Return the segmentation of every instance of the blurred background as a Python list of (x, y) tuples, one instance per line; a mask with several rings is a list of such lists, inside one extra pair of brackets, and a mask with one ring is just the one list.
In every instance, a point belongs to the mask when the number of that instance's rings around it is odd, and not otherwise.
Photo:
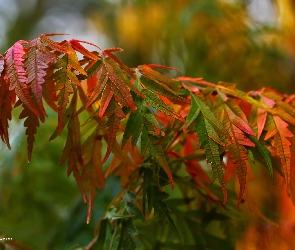
[[(247, 91), (269, 86), (283, 93), (294, 93), (295, 55), (295, 2), (290, 0), (119, 0), (0, 0), (0, 55), (18, 40), (32, 39), (46, 33), (64, 33), (69, 35), (54, 38), (59, 40), (75, 38), (88, 41), (97, 44), (100, 48), (121, 47), (125, 51), (118, 55), (129, 67), (150, 63), (161, 64), (179, 68), (181, 72), (177, 74), (203, 78), (213, 82), (223, 81), (237, 83), (238, 88)], [(94, 215), (90, 224), (86, 225), (86, 207), (80, 197), (78, 189), (72, 177), (67, 178), (65, 166), (57, 166), (65, 138), (64, 135), (49, 144), (48, 139), (55, 129), (56, 123), (56, 114), (50, 112), (45, 126), (41, 126), (37, 136), (31, 163), (27, 165), (26, 150), (26, 139), (20, 125), (22, 121), (14, 120), (10, 125), (12, 151), (8, 151), (2, 144), (0, 148), (0, 235), (10, 237), (35, 249), (68, 249), (76, 244), (87, 245), (93, 237), (93, 230), (107, 205), (120, 189), (114, 176), (108, 180), (106, 188), (97, 195)], [(274, 188), (269, 181), (270, 188), (259, 193), (257, 199), (261, 211), (276, 222), (270, 226), (258, 216), (251, 214), (250, 210), (240, 208), (246, 218), (239, 229), (243, 231), (237, 243), (237, 249), (263, 249), (268, 239), (277, 240), (279, 246), (292, 247), (291, 235), (294, 230), (294, 207), (287, 199), (276, 194), (277, 188), (282, 194), (280, 182)], [(276, 227), (283, 221), (283, 230)], [(256, 174), (263, 178), (265, 172)], [(252, 223), (244, 222), (249, 219)], [(19, 114), (16, 110), (15, 117)]]

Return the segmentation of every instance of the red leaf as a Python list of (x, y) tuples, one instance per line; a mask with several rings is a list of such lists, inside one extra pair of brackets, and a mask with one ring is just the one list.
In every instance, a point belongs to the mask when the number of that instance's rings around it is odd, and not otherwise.
[[(80, 42), (84, 42), (85, 41), (75, 40), (77, 39), (73, 39), (69, 41), (74, 49), (82, 54), (87, 57), (96, 61), (97, 60), (99, 59), (96, 55), (87, 50), (85, 47), (80, 44)], [(87, 43), (95, 46), (96, 45), (86, 42)]]
[(11, 93), (9, 90), (9, 84), (5, 81), (3, 76), (0, 75), (0, 134), (2, 141), (6, 144), (9, 149), (11, 149), (9, 141), (8, 126), (9, 128), (8, 120), (11, 120), (12, 116), (11, 114), (12, 110), (12, 106)]
[(105, 89), (102, 96), (99, 110), (99, 116), (102, 117), (103, 117), (106, 110), (109, 105), (110, 102), (112, 98), (114, 93), (113, 92), (111, 89), (112, 88), (108, 85)]
[(5, 58), (7, 66), (7, 75), (6, 75), (10, 82), (10, 85), (9, 90), (15, 90), (16, 94), (19, 98), (36, 116), (40, 117), (40, 115), (33, 103), (30, 96), (27, 85), (27, 79), (26, 72), (23, 61), (25, 60), (23, 58), (25, 54), (26, 53), (22, 45), (21, 41), (19, 41), (13, 45), (6, 53), (6, 57)]
[[(102, 67), (101, 73), (97, 82), (95, 83), (96, 85), (92, 92), (92, 93), (86, 105), (86, 109), (87, 108), (96, 100), (103, 90), (104, 89), (108, 79), (107, 72), (105, 68), (106, 67)], [(96, 75), (95, 76), (97, 79)]]
[(152, 64), (144, 64), (146, 65), (142, 65), (140, 66), (145, 66), (151, 68), (151, 69), (156, 68), (164, 69), (173, 70), (180, 71), (179, 69), (172, 67), (162, 65)]
[(53, 63), (55, 57), (47, 48), (47, 47), (43, 45), (42, 41), (38, 38), (36, 38), (28, 43), (27, 46), (29, 49), (24, 58), (26, 59), (24, 65), (26, 68), (26, 73), (28, 77), (27, 84), (30, 84), (32, 93), (36, 100), (42, 113), (46, 114), (42, 101), (42, 85), (45, 81), (43, 76), (46, 76), (46, 71), (43, 69), (47, 69), (49, 63)]
[(37, 133), (37, 129), (39, 126), (39, 120), (37, 116), (33, 113), (32, 113), (30, 109), (27, 108), (27, 106), (23, 105), (23, 110), (20, 115), (19, 118), (21, 119), (26, 118), (25, 122), (24, 123), (24, 127), (26, 127), (26, 131), (28, 147), (27, 146), (28, 154), (28, 164), (31, 160), (32, 152), (33, 148), (33, 144), (35, 141), (35, 134)]

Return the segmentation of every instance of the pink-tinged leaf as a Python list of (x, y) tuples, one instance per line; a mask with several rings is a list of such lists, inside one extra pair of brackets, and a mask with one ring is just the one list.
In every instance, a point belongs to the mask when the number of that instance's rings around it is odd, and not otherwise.
[(4, 64), (5, 60), (4, 62), (4, 56), (0, 54), (0, 77), (4, 69)]
[(256, 135), (256, 134), (250, 126), (242, 119), (235, 114), (233, 112), (227, 105), (225, 105), (226, 111), (229, 117), (229, 118), (233, 124), (234, 124), (244, 132), (251, 135)]
[(37, 129), (39, 126), (39, 120), (37, 116), (33, 113), (32, 113), (30, 109), (28, 109), (24, 104), (23, 106), (23, 110), (20, 115), (19, 118), (20, 119), (26, 118), (25, 122), (24, 123), (24, 127), (26, 127), (26, 131), (28, 147), (27, 146), (28, 156), (28, 164), (31, 160), (32, 152), (33, 148), (33, 144), (35, 141), (35, 134), (37, 133)]
[[(80, 43), (84, 41), (82, 41), (73, 39), (69, 41), (74, 49), (82, 54), (87, 57), (91, 59), (96, 61), (97, 60), (99, 59), (96, 55), (87, 50), (84, 46), (83, 47)], [(89, 42), (88, 44), (90, 44)]]
[[(88, 108), (98, 97), (101, 94), (105, 87), (108, 79), (107, 71), (106, 71), (105, 67), (102, 67), (101, 73), (94, 89), (93, 90), (91, 95), (86, 105), (86, 108)], [(93, 75), (96, 77), (97, 79), (97, 75)]]
[(7, 68), (7, 73), (6, 75), (10, 82), (9, 90), (15, 90), (16, 94), (19, 98), (36, 116), (40, 117), (40, 115), (33, 103), (28, 90), (27, 81), (27, 77), (24, 62), (24, 56), (26, 52), (23, 47), (22, 41), (17, 41), (6, 53), (6, 57), (5, 57)]
[(26, 59), (24, 65), (26, 69), (26, 73), (28, 77), (27, 84), (30, 84), (32, 93), (36, 100), (40, 109), (45, 116), (46, 112), (43, 105), (42, 100), (42, 87), (41, 85), (45, 82), (44, 78), (46, 75), (45, 69), (47, 69), (49, 63), (53, 63), (55, 58), (45, 46), (44, 46), (39, 38), (36, 38), (28, 43), (27, 46), (29, 49), (24, 58)]
[(3, 142), (7, 145), (8, 149), (11, 149), (9, 141), (9, 136), (8, 129), (9, 125), (8, 120), (11, 120), (12, 116), (11, 114), (12, 110), (12, 102), (11, 93), (9, 90), (9, 84), (5, 81), (3, 76), (0, 75), (0, 135)]

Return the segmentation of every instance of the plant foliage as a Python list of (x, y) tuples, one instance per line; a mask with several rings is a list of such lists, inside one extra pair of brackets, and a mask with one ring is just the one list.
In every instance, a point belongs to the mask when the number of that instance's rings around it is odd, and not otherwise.
[[(44, 103), (58, 114), (56, 129), (49, 139), (53, 140), (65, 130), (67, 137), (60, 159), (60, 165), (67, 161), (68, 167), (68, 175), (73, 174), (86, 204), (88, 208), (87, 223), (90, 221), (97, 190), (104, 188), (105, 180), (112, 173), (120, 177), (122, 190), (110, 205), (104, 216), (98, 225), (92, 245), (96, 242), (100, 249), (135, 249), (140, 237), (135, 240), (138, 230), (135, 225), (147, 223), (157, 217), (168, 225), (176, 240), (182, 245), (182, 235), (178, 230), (174, 215), (181, 212), (177, 208), (169, 205), (169, 189), (166, 185), (186, 193), (185, 182), (209, 200), (226, 206), (228, 198), (227, 183), (237, 175), (239, 188), (236, 200), (238, 206), (242, 203), (247, 183), (247, 178), (252, 166), (251, 161), (256, 160), (263, 162), (273, 179), (274, 160), (279, 158), (280, 166), (276, 168), (283, 173), (287, 186), (287, 194), (291, 194), (290, 175), (291, 164), (294, 156), (290, 153), (294, 142), (292, 130), (295, 123), (294, 95), (287, 96), (268, 88), (246, 93), (236, 88), (234, 84), (221, 82), (214, 84), (199, 78), (182, 77), (172, 78), (159, 72), (176, 69), (152, 64), (129, 68), (113, 53), (122, 52), (121, 48), (90, 51), (82, 45), (85, 41), (74, 40), (58, 42), (53, 41), (50, 37), (56, 34), (47, 34), (30, 41), (18, 41), (0, 57), (0, 134), (2, 140), (10, 150), (8, 123), (12, 118), (12, 110), (19, 106), (21, 110), (19, 118), (24, 120), (28, 145), (28, 161), (30, 161), (38, 127), (46, 120), (47, 112)], [(212, 195), (209, 187), (216, 180), (224, 197)], [(204, 232), (204, 242), (202, 247), (210, 246), (210, 237)], [(191, 196), (185, 201), (184, 206), (192, 203), (195, 197)], [(259, 154), (253, 155), (254, 148)], [(187, 174), (184, 179), (183, 170)], [(193, 223), (186, 218), (188, 224)], [(205, 216), (203, 223), (207, 224)], [(214, 216), (219, 215), (213, 211)]]

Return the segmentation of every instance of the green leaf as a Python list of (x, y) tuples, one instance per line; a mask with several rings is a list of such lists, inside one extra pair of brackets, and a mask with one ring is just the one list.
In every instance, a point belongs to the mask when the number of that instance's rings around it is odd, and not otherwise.
[(133, 240), (130, 234), (127, 234), (126, 238), (124, 242), (124, 250), (135, 250), (136, 248), (135, 242)]
[(141, 140), (142, 138), (142, 146), (144, 143), (144, 147), (148, 149), (151, 155), (156, 159), (159, 164), (163, 169), (166, 173), (170, 181), (171, 186), (173, 189), (174, 185), (172, 174), (168, 166), (168, 164), (165, 158), (165, 155), (163, 150), (161, 146), (158, 142), (158, 138), (155, 136), (148, 134), (148, 133), (145, 127), (144, 126), (142, 133)]
[(254, 143), (256, 147), (264, 158), (266, 162), (268, 169), (270, 173), (271, 178), (273, 179), (274, 177), (273, 169), (272, 160), (270, 153), (266, 147), (262, 144), (260, 142), (255, 136), (248, 135), (248, 136), (253, 143)]
[(125, 130), (122, 141), (122, 148), (125, 146), (131, 135), (132, 137), (132, 147), (134, 148), (137, 142), (143, 128), (143, 118), (141, 112), (138, 110), (135, 111), (137, 112), (131, 112), (125, 128)]
[(185, 122), (185, 121), (182, 116), (181, 116), (177, 113), (175, 111), (172, 107), (163, 102), (159, 97), (152, 92), (146, 89), (143, 89), (142, 92), (144, 95), (146, 99), (146, 101), (156, 109), (165, 114), (179, 120), (183, 122)]
[(159, 94), (173, 100), (174, 103), (180, 103), (180, 104), (189, 102), (187, 100), (175, 94), (173, 90), (167, 87), (166, 88), (156, 82), (151, 79), (148, 78), (143, 75), (140, 78), (140, 79), (143, 84), (147, 88), (156, 94)]
[(133, 215), (119, 214), (117, 212), (117, 208), (115, 207), (113, 207), (107, 212), (106, 217), (106, 218), (114, 220), (122, 219), (126, 218), (130, 218), (134, 216)]
[(143, 222), (145, 222), (145, 218), (141, 210), (132, 202), (127, 202), (127, 206), (126, 208), (129, 214), (134, 215), (135, 215), (136, 219), (137, 218)]
[(224, 203), (226, 202), (227, 198), (227, 193), (224, 178), (223, 170), (220, 157), (219, 148), (219, 147), (216, 141), (211, 138), (212, 136), (218, 138), (218, 136), (214, 130), (212, 126), (208, 126), (210, 125), (204, 118), (203, 114), (199, 114), (196, 120), (195, 126), (196, 130), (199, 140), (199, 145), (204, 148), (205, 148), (206, 158), (207, 161), (211, 166), (213, 174), (213, 182), (217, 177), (222, 189), (224, 196)]
[(160, 217), (164, 217), (165, 219), (166, 224), (168, 224), (170, 228), (174, 233), (177, 237), (180, 243), (182, 243), (182, 241), (179, 233), (177, 227), (176, 227), (172, 218), (170, 215), (169, 211), (166, 204), (161, 200), (158, 200), (158, 205), (159, 213)]
[(138, 234), (138, 231), (136, 227), (134, 226), (132, 218), (129, 218), (127, 221), (127, 223), (128, 233), (134, 236)]
[(188, 126), (189, 127), (190, 124), (194, 122), (194, 121), (198, 115), (200, 111), (200, 109), (197, 104), (195, 100), (194, 99), (193, 97), (191, 100), (191, 107), (188, 115), (186, 119), (186, 121), (185, 130)]
[(103, 249), (103, 246), (106, 238), (106, 234), (108, 221), (107, 219), (103, 219), (100, 224), (99, 235), (96, 245), (97, 249)]
[(215, 130), (219, 130), (217, 131), (221, 137), (222, 134), (228, 138), (230, 138), (229, 134), (217, 117), (214, 114), (209, 107), (196, 96), (197, 95), (191, 94), (192, 98), (200, 109), (200, 110), (207, 121), (213, 126)]

